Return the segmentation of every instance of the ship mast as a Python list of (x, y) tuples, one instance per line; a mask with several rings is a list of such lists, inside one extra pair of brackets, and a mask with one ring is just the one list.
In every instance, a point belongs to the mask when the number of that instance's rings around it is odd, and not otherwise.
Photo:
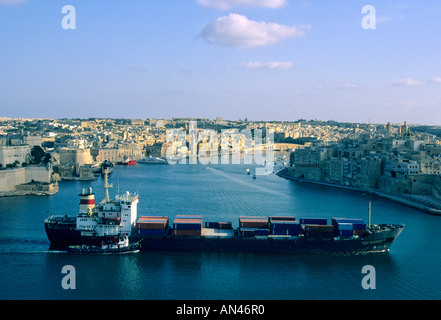
[(106, 202), (110, 201), (109, 193), (108, 189), (113, 187), (113, 184), (109, 184), (108, 181), (108, 173), (107, 169), (105, 169), (103, 170), (104, 176), (104, 180), (105, 196), (104, 201), (106, 201)]
[(371, 200), (369, 203), (369, 216), (368, 225), (370, 229), (371, 226)]

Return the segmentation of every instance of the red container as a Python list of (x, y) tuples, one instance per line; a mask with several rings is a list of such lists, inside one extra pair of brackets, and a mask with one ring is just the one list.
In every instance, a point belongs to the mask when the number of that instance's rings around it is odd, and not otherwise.
[(168, 217), (166, 216), (141, 216), (138, 221), (145, 220), (166, 220), (168, 223)]
[(165, 229), (167, 226), (168, 225), (166, 220), (162, 219), (164, 220), (138, 220), (137, 225), (137, 229)]
[(264, 217), (240, 217), (239, 220), (239, 227), (244, 228), (268, 228), (268, 219)]

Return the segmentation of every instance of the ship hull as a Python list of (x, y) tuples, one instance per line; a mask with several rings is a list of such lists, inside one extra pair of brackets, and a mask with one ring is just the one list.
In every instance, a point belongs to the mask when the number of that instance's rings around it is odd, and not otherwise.
[(52, 223), (45, 222), (45, 230), (48, 238), (51, 244), (51, 248), (56, 249), (64, 249), (74, 245), (82, 245), (99, 246), (104, 241), (109, 241), (113, 239), (113, 236), (109, 237), (102, 237), (91, 235), (85, 235), (83, 231), (77, 230), (75, 224), (67, 225), (59, 225)]
[[(381, 231), (373, 232), (365, 237), (335, 238), (317, 239), (304, 236), (294, 237), (252, 237), (248, 238), (239, 236), (227, 237), (179, 236), (174, 236), (171, 229), (165, 236), (147, 236), (135, 235), (131, 237), (130, 242), (141, 242), (140, 250), (145, 251), (192, 251), (270, 253), (312, 254), (335, 253), (380, 252), (388, 251), (393, 242), (403, 230), (404, 225), (389, 225)], [(114, 237), (99, 237), (77, 230), (74, 223), (57, 223), (53, 221), (46, 221), (45, 226), (46, 232), (52, 248), (60, 249), (75, 245), (85, 245), (98, 246), (104, 241), (108, 241)]]
[(394, 241), (402, 231), (403, 226), (397, 226), (391, 230), (373, 234), (364, 238), (352, 238), (342, 239), (338, 238), (326, 239), (314, 239), (305, 237), (281, 238), (245, 238), (241, 237), (221, 238), (193, 237), (184, 236), (148, 237), (135, 237), (134, 240), (142, 240), (141, 245), (141, 250), (150, 251), (201, 251), (224, 252), (278, 253), (304, 254), (341, 253), (376, 252), (388, 251)]

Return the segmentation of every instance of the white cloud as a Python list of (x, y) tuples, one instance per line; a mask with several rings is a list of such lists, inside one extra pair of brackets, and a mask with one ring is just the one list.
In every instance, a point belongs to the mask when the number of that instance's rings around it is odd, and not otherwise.
[(242, 68), (251, 69), (263, 69), (280, 70), (284, 70), (291, 69), (293, 65), (292, 62), (287, 62), (271, 61), (273, 62), (268, 62), (264, 63), (260, 62), (249, 62), (240, 64), (241, 69)]
[(354, 83), (346, 83), (342, 85), (339, 87), (344, 88), (357, 88), (360, 86)]
[(250, 20), (243, 15), (231, 13), (227, 16), (218, 18), (215, 22), (205, 25), (202, 30), (200, 35), (207, 43), (242, 48), (249, 48), (263, 46), (273, 45), (284, 39), (292, 37), (301, 37), (305, 35), (305, 30), (311, 29), (311, 25), (288, 26), (275, 23), (269, 23), (262, 21), (261, 22)]
[(0, 0), (0, 5), (19, 5), (24, 3), (28, 0)]
[(432, 81), (436, 83), (441, 83), (441, 77), (435, 77), (435, 79), (434, 77)]
[(217, 9), (223, 10), (227, 10), (231, 9), (235, 7), (257, 7), (274, 8), (274, 9), (283, 7), (287, 4), (287, 0), (197, 0), (196, 2), (200, 5), (208, 7), (213, 7)]
[(393, 84), (400, 86), (408, 87), (412, 87), (421, 86), (422, 84), (423, 83), (419, 81), (411, 78), (405, 78)]

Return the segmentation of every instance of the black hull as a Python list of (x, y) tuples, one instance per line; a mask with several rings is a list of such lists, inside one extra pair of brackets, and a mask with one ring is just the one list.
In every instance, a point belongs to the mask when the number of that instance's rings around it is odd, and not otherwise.
[(391, 230), (378, 232), (363, 238), (357, 238), (339, 239), (335, 238), (329, 239), (314, 239), (301, 236), (295, 239), (267, 238), (245, 238), (241, 237), (221, 238), (193, 237), (184, 236), (150, 237), (142, 237), (136, 236), (133, 240), (142, 240), (140, 249), (147, 251), (200, 251), (223, 252), (277, 253), (306, 254), (341, 253), (374, 252), (381, 252), (388, 251), (393, 242), (403, 230), (403, 226), (396, 226)]
[(75, 225), (63, 226), (56, 226), (46, 223), (45, 224), (45, 228), (48, 238), (51, 243), (50, 247), (53, 249), (65, 249), (71, 246), (77, 245), (96, 246), (101, 246), (102, 242), (110, 241), (115, 237), (109, 237), (87, 236), (82, 235), (81, 231), (75, 230)]
[[(145, 251), (196, 251), (229, 252), (272, 253), (312, 254), (331, 253), (381, 252), (387, 251), (405, 227), (401, 225), (389, 226), (384, 230), (374, 232), (365, 237), (316, 239), (303, 236), (288, 238), (246, 238), (237, 236), (226, 238), (193, 237), (189, 236), (173, 236), (171, 232), (166, 236), (144, 236), (136, 235), (130, 238), (131, 243), (141, 242), (140, 250)], [(51, 248), (60, 249), (76, 245), (100, 246), (102, 241), (110, 241), (114, 237), (83, 236), (80, 231), (76, 230), (74, 225), (56, 225), (45, 223), (46, 232), (51, 243)]]

